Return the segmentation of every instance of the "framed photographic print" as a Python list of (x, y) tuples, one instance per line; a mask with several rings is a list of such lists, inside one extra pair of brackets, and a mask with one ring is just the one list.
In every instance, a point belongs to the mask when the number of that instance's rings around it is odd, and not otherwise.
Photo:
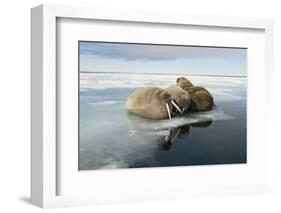
[(33, 204), (44, 207), (83, 205), (102, 203), (135, 202), (146, 200), (160, 200), (204, 196), (263, 193), (270, 191), (268, 164), (265, 149), (270, 141), (270, 130), (268, 122), (260, 122), (271, 119), (266, 108), (273, 103), (271, 94), (273, 73), (272, 52), (273, 42), (272, 36), (273, 22), (269, 19), (205, 16), (198, 16), (182, 14), (165, 14), (134, 11), (103, 10), (91, 8), (43, 5), (32, 9), (32, 127), (31, 198)]

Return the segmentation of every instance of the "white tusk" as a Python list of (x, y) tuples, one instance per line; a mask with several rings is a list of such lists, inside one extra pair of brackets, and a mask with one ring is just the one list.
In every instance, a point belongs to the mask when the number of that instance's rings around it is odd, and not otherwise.
[(172, 100), (171, 102), (174, 107), (182, 114), (183, 113), (174, 101)]
[(166, 104), (167, 111), (168, 113), (170, 121), (171, 120), (171, 116), (169, 107), (167, 103)]

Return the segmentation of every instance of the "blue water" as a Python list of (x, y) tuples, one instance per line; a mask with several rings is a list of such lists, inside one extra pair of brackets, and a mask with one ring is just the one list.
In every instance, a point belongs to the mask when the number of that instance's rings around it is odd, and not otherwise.
[(80, 111), (79, 170), (130, 168), (197, 165), (220, 164), (246, 163), (246, 138), (247, 134), (246, 127), (246, 79), (241, 78), (209, 77), (194, 77), (193, 82), (210, 90), (214, 97), (216, 106), (212, 111), (200, 113), (189, 113), (183, 116), (174, 117), (170, 120), (157, 121), (146, 119), (127, 113), (125, 106), (126, 99), (131, 93), (141, 86), (160, 86), (164, 88), (175, 83), (176, 76), (136, 76), (104, 74), (80, 74)]

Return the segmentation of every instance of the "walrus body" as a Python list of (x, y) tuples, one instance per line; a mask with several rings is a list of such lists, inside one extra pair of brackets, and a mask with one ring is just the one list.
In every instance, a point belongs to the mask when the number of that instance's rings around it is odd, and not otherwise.
[(187, 88), (187, 90), (189, 93), (191, 97), (191, 101), (189, 109), (192, 111), (198, 112), (203, 111), (207, 111), (212, 109), (214, 105), (213, 97), (212, 96), (208, 90), (202, 87), (189, 87), (191, 88)]
[(202, 87), (194, 87), (192, 83), (187, 79), (185, 77), (181, 77), (177, 79), (177, 85), (190, 94), (191, 100), (189, 108), (189, 110), (196, 112), (205, 111), (211, 110), (212, 109), (214, 105), (214, 101), (212, 96), (210, 92), (206, 89)]
[(166, 119), (170, 118), (170, 112), (172, 111), (173, 107), (171, 103), (172, 98), (170, 94), (166, 91), (163, 89), (156, 87), (144, 87), (139, 89), (129, 96), (127, 100), (126, 107), (128, 111), (139, 116), (147, 118), (160, 120), (162, 119)]
[[(187, 110), (190, 104), (190, 97), (189, 93), (181, 88), (182, 87), (176, 86), (170, 86), (172, 87), (168, 87), (166, 90), (171, 96), (172, 98), (176, 103), (180, 109), (182, 114), (185, 110)], [(173, 110), (176, 112), (178, 111)]]

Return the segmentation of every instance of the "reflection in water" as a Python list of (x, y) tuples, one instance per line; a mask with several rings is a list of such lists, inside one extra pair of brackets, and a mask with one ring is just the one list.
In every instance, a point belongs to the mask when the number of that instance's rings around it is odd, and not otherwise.
[(173, 142), (178, 138), (187, 138), (188, 135), (190, 130), (190, 125), (185, 125), (177, 128), (171, 128), (168, 130), (169, 134), (159, 143), (159, 148), (164, 150), (168, 150), (171, 149)]
[(169, 129), (169, 135), (166, 136), (164, 140), (162, 140), (159, 144), (159, 148), (164, 150), (168, 150), (171, 149), (172, 145), (176, 140), (177, 139), (186, 139), (188, 136), (190, 132), (190, 127), (201, 127), (205, 128), (209, 127), (212, 123), (212, 120), (208, 121), (185, 125), (175, 128), (173, 128)]
[(171, 149), (173, 143), (178, 139), (185, 139), (185, 142), (190, 132), (190, 127), (199, 128), (205, 128), (209, 127), (212, 123), (212, 119), (207, 119), (209, 120), (189, 124), (181, 125), (181, 126), (159, 129), (152, 129), (153, 125), (141, 125), (141, 123), (150, 122), (148, 123), (155, 122), (156, 123), (160, 121), (154, 121), (149, 119), (141, 118), (137, 116), (129, 114), (128, 115), (128, 126), (129, 131), (134, 138), (134, 139), (138, 138), (140, 139), (136, 141), (142, 141), (142, 143), (147, 143), (156, 144), (159, 150), (167, 150)]
[(211, 120), (209, 121), (208, 121), (196, 123), (191, 124), (192, 127), (198, 127), (201, 128), (199, 127), (204, 128), (211, 126), (212, 122), (212, 120)]

